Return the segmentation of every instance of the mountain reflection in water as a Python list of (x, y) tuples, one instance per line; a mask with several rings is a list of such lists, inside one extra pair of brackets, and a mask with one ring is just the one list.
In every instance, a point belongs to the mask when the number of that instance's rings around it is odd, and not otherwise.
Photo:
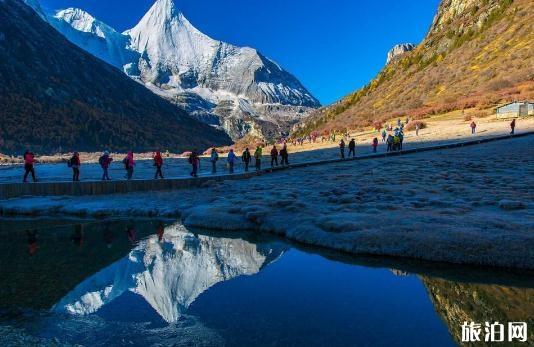
[(72, 314), (84, 315), (93, 313), (128, 291), (138, 294), (144, 298), (167, 323), (177, 322), (182, 312), (192, 304), (199, 295), (217, 283), (244, 275), (252, 275), (258, 273), (262, 267), (279, 257), (285, 249), (281, 244), (274, 243), (257, 245), (241, 239), (233, 239), (191, 234), (180, 223), (165, 228), (161, 241), (156, 234), (143, 240), (125, 257), (86, 279), (63, 298), (53, 307), (56, 312), (66, 311)]
[[(375, 345), (450, 346), (460, 343), (462, 322), (528, 321), (529, 325), (529, 341), (533, 341), (534, 289), (532, 273), (517, 274), (491, 269), (462, 267), (388, 258), (348, 256), (333, 252), (289, 244), (277, 238), (253, 233), (211, 233), (188, 230), (178, 223), (147, 220), (142, 221), (18, 220), (2, 219), (0, 225), (0, 328), (17, 327), (29, 335), (82, 345), (107, 346), (117, 341), (130, 345), (340, 345), (371, 344)], [(16, 344), (17, 341), (5, 340), (0, 335), (0, 344)]]

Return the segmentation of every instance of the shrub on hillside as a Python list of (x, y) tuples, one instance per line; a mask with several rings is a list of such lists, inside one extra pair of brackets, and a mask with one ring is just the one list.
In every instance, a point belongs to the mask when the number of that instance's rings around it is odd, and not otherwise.
[(417, 120), (416, 120), (408, 123), (405, 128), (406, 131), (413, 131), (415, 130), (417, 125), (419, 125), (419, 129), (423, 129), (427, 128), (427, 124), (425, 122)]

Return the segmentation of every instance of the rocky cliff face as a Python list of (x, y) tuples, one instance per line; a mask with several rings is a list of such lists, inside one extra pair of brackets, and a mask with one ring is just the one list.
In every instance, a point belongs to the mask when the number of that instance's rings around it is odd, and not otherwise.
[[(201, 120), (213, 125), (222, 127), (235, 139), (254, 132), (263, 137), (272, 137), (286, 131), (295, 123), (320, 104), (296, 78), (253, 48), (239, 47), (210, 38), (195, 28), (179, 10), (173, 0), (158, 0), (135, 27), (121, 34), (79, 9), (67, 9), (54, 14), (51, 23), (72, 42), (101, 59), (115, 66), (159, 95), (169, 99)], [(280, 110), (284, 110), (284, 116), (280, 116)]]
[(413, 50), (416, 46), (415, 44), (409, 43), (405, 43), (403, 44), (395, 45), (388, 53), (387, 60), (387, 64), (389, 64), (392, 60), (397, 58), (405, 53)]
[[(532, 341), (534, 334), (530, 328), (534, 322), (532, 315), (534, 308), (534, 289), (517, 287), (504, 287), (506, 286), (455, 282), (434, 278), (423, 277), (422, 280), (438, 313), (447, 325), (452, 336), (458, 343), (466, 346), (491, 345), (487, 342), (469, 344), (461, 343), (462, 339), (461, 325), (465, 322), (473, 322), (481, 324), (498, 322), (507, 325), (508, 322), (525, 322), (529, 324), (528, 341)], [(523, 345), (518, 342), (510, 345)]]

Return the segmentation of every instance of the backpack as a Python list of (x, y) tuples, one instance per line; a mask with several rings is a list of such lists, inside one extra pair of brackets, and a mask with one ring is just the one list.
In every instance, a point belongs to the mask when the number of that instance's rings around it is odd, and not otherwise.
[(100, 166), (103, 166), (104, 164), (104, 156), (102, 156), (99, 158), (99, 162)]

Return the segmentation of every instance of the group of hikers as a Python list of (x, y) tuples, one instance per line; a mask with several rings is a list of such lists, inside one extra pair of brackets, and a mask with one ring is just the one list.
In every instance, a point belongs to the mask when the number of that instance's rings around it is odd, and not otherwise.
[[(263, 153), (263, 147), (258, 145), (253, 155), (247, 147), (241, 155), (241, 160), (244, 165), (244, 171), (248, 172), (253, 159), (255, 162), (255, 168), (257, 171), (261, 170)], [(276, 167), (280, 165), (285, 166), (289, 165), (289, 153), (285, 142), (279, 151), (275, 143), (270, 151), (271, 163), (271, 167)], [(34, 182), (37, 182), (35, 170), (35, 165), (36, 161), (34, 153), (27, 149), (23, 156), (25, 173), (22, 182), (26, 183), (30, 174)], [(98, 162), (102, 170), (102, 181), (111, 180), (109, 173), (109, 169), (113, 160), (109, 152), (106, 149), (100, 157)], [(75, 182), (80, 181), (80, 172), (81, 162), (79, 152), (74, 152), (72, 156), (67, 162), (68, 167), (72, 169), (72, 180)], [(136, 164), (133, 152), (129, 151), (122, 161), (126, 174), (125, 176), (127, 180), (132, 180)], [(152, 156), (155, 173), (154, 179), (164, 179), (163, 170), (164, 160), (160, 151), (156, 151)], [(190, 173), (191, 177), (198, 177), (198, 173), (200, 166), (200, 156), (195, 150), (188, 155), (188, 161), (192, 169)], [(227, 158), (227, 164), (228, 172), (232, 174), (236, 165), (238, 158), (233, 149), (230, 149)], [(217, 163), (219, 160), (219, 155), (216, 148), (212, 148), (209, 158), (212, 166), (211, 174), (217, 174)]]
[[(381, 133), (381, 140), (387, 145), (386, 152), (403, 150), (404, 134), (404, 123), (399, 119), (395, 128), (389, 124)], [(255, 160), (255, 168), (258, 172), (262, 168), (263, 147), (259, 144), (252, 155), (247, 147), (240, 156), (244, 166), (244, 171), (248, 173), (250, 164)], [(271, 167), (284, 166), (289, 166), (289, 155), (286, 142), (282, 142), (282, 147), (279, 151), (275, 142), (270, 152)], [(27, 182), (30, 174), (34, 182), (37, 182), (35, 170), (36, 156), (27, 149), (23, 156), (24, 164), (24, 171), (23, 182)], [(356, 154), (356, 141), (352, 138), (347, 146), (345, 141), (349, 136), (347, 130), (339, 143), (340, 155), (342, 159), (346, 158), (345, 151), (348, 146), (348, 157), (354, 158)], [(109, 169), (113, 159), (108, 151), (104, 151), (98, 162), (102, 170), (102, 181), (110, 180)], [(80, 181), (80, 172), (81, 162), (79, 153), (75, 151), (67, 163), (72, 170), (72, 178), (74, 182)], [(122, 161), (126, 174), (126, 179), (132, 180), (136, 164), (133, 152), (129, 151)], [(164, 179), (163, 170), (164, 160), (160, 151), (156, 151), (152, 157), (155, 170), (154, 179)], [(197, 178), (200, 165), (200, 155), (194, 151), (188, 156), (188, 161), (192, 168), (190, 175)], [(231, 148), (227, 157), (227, 164), (228, 172), (232, 174), (239, 158)], [(212, 148), (209, 158), (212, 168), (211, 173), (216, 175), (219, 156), (216, 148)], [(379, 141), (376, 136), (371, 143), (373, 153), (377, 152)], [(477, 124), (473, 121), (470, 125), (471, 133), (476, 134)], [(511, 134), (515, 134), (516, 120), (510, 122)], [(318, 138), (315, 132), (310, 140), (314, 141)], [(417, 137), (419, 132), (419, 127), (417, 123), (415, 129)], [(333, 131), (331, 139), (335, 139), (336, 133)]]

